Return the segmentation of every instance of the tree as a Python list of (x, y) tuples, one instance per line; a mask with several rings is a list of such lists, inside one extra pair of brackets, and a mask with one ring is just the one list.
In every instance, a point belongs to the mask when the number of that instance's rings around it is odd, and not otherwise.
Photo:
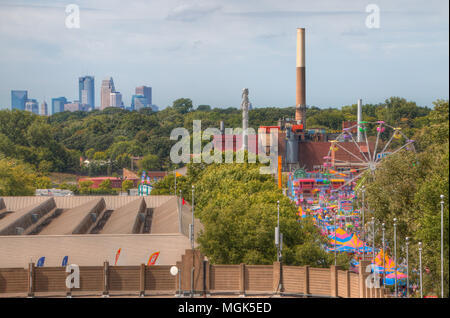
[(172, 105), (173, 109), (182, 114), (185, 114), (191, 111), (193, 108), (192, 100), (188, 98), (180, 98), (176, 100), (175, 100)]
[[(198, 239), (201, 251), (214, 263), (237, 264), (243, 262), (249, 264), (272, 264), (276, 259), (276, 249), (274, 243), (274, 231), (277, 221), (277, 200), (280, 200), (280, 227), (284, 237), (283, 255), (285, 264), (304, 264), (311, 261), (318, 266), (326, 266), (331, 264), (331, 258), (325, 258), (320, 251), (322, 240), (311, 220), (305, 220), (299, 223), (296, 214), (297, 210), (295, 206), (277, 187), (271, 176), (261, 175), (257, 164), (189, 164), (187, 176), (177, 178), (177, 189), (181, 189), (183, 197), (188, 201), (192, 202), (191, 193), (191, 185), (195, 184), (195, 213), (202, 223), (204, 227)], [(153, 191), (158, 194), (169, 193), (173, 190), (173, 174), (156, 183)], [(316, 251), (307, 258), (296, 252), (304, 243), (309, 243), (309, 249)]]
[(105, 152), (96, 152), (93, 157), (94, 160), (106, 160), (107, 158), (107, 156)]
[(106, 191), (111, 190), (112, 188), (111, 180), (110, 179), (106, 179), (100, 183), (99, 188), (100, 189)]
[(199, 111), (211, 111), (211, 106), (209, 105), (199, 105), (196, 110)]
[(50, 178), (48, 177), (37, 177), (35, 181), (35, 187), (38, 189), (48, 189), (52, 187), (52, 182)]
[[(369, 210), (376, 219), (386, 224), (387, 241), (393, 247), (393, 217), (397, 218), (398, 229), (397, 233), (399, 242), (403, 241), (406, 236), (410, 237), (410, 249), (418, 250), (418, 242), (423, 242), (423, 265), (430, 270), (423, 278), (424, 294), (440, 294), (440, 232), (441, 228), (440, 215), (440, 195), (445, 194), (444, 225), (444, 250), (446, 255), (444, 273), (444, 288), (447, 298), (449, 284), (448, 269), (449, 233), (448, 222), (449, 218), (448, 205), (449, 177), (449, 112), (448, 101), (439, 100), (434, 103), (435, 107), (427, 116), (423, 117), (423, 127), (418, 130), (415, 135), (417, 155), (409, 151), (402, 151), (383, 160), (376, 170), (373, 178), (368, 178), (369, 182), (366, 186), (366, 196)], [(409, 263), (413, 269), (418, 267), (418, 260), (417, 253), (410, 253)], [(404, 258), (404, 249), (398, 249), (398, 259)]]
[(0, 157), (0, 196), (25, 196), (34, 195), (35, 189), (36, 189), (35, 182), (37, 177), (31, 166), (23, 163), (19, 161), (12, 159), (7, 159)]
[(141, 169), (148, 171), (153, 171), (162, 169), (161, 168), (160, 161), (158, 156), (150, 154), (144, 156), (142, 160), (139, 162)]
[(93, 184), (94, 183), (90, 180), (86, 180), (84, 181), (80, 181), (79, 184), (79, 190), (80, 194), (88, 194), (90, 193), (90, 189)]
[(124, 180), (122, 183), (122, 191), (126, 192), (134, 187), (134, 184), (132, 180)]

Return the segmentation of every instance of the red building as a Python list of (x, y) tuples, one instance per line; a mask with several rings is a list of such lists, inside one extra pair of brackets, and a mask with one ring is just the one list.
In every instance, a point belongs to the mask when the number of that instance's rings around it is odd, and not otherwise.
[(137, 187), (139, 180), (139, 179), (134, 178), (122, 179), (114, 177), (94, 177), (90, 178), (81, 178), (77, 181), (79, 182), (86, 181), (92, 181), (93, 183), (90, 188), (99, 188), (100, 184), (104, 181), (106, 180), (110, 180), (111, 182), (111, 187), (114, 189), (118, 189), (122, 188), (122, 182), (126, 180), (130, 180), (134, 182), (133, 183), (134, 187)]

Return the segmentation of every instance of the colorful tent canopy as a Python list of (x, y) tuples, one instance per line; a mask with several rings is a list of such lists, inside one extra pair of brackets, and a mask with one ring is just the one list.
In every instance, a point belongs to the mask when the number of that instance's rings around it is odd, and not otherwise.
[[(383, 250), (381, 248), (380, 251), (376, 257), (375, 260), (375, 264), (381, 267), (384, 267), (386, 271), (394, 271), (395, 267), (396, 267), (394, 262), (389, 258), (387, 254), (384, 254)], [(383, 263), (383, 255), (384, 257), (384, 266)]]

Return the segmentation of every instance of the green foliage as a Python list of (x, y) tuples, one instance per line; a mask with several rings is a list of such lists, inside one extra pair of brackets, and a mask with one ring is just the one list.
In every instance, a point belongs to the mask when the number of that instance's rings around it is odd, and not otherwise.
[[(366, 187), (366, 196), (370, 212), (366, 217), (374, 216), (378, 221), (386, 223), (386, 234), (389, 245), (393, 247), (393, 217), (397, 218), (399, 244), (403, 247), (405, 237), (411, 237), (410, 250), (415, 251), (410, 254), (410, 263), (412, 268), (418, 268), (418, 242), (423, 242), (423, 269), (428, 268), (430, 272), (425, 274), (423, 279), (425, 294), (440, 294), (440, 235), (441, 231), (440, 194), (444, 194), (444, 253), (445, 293), (448, 298), (449, 277), (448, 273), (449, 237), (449, 213), (448, 204), (449, 182), (449, 110), (448, 101), (438, 100), (435, 104), (435, 108), (421, 120), (423, 126), (415, 132), (417, 154), (407, 151), (402, 151), (383, 160), (377, 169), (373, 178), (367, 178), (370, 182)], [(398, 249), (400, 259), (405, 256), (405, 249)], [(412, 279), (418, 279), (413, 274)]]
[(134, 187), (134, 184), (132, 180), (124, 180), (122, 183), (122, 191), (126, 192)]
[[(208, 105), (200, 105), (194, 111), (192, 99), (181, 98), (174, 101), (172, 106), (158, 112), (153, 112), (149, 109), (131, 112), (116, 108), (108, 108), (102, 111), (96, 110), (89, 112), (61, 112), (48, 117), (37, 116), (25, 111), (0, 111), (0, 153), (8, 157), (20, 159), (32, 165), (42, 173), (53, 171), (68, 172), (78, 172), (91, 175), (103, 175), (115, 172), (120, 173), (120, 168), (131, 168), (131, 156), (154, 155), (158, 157), (158, 169), (167, 170), (179, 167), (171, 162), (169, 156), (171, 147), (176, 142), (169, 139), (170, 133), (175, 127), (184, 127), (192, 133), (192, 120), (202, 120), (202, 130), (211, 127), (219, 128), (219, 122), (224, 121), (225, 127), (231, 128), (242, 127), (242, 113), (239, 107), (213, 108)], [(406, 133), (410, 129), (417, 129), (431, 124), (425, 118), (430, 110), (398, 97), (392, 97), (383, 103), (372, 105), (363, 105), (364, 120), (384, 120), (391, 125), (404, 127)], [(339, 108), (322, 109), (312, 106), (307, 109), (307, 127), (320, 127), (333, 130), (341, 130), (343, 120), (356, 120), (356, 104)], [(295, 107), (267, 107), (254, 109), (250, 112), (249, 126), (256, 130), (263, 125), (273, 125), (281, 118), (294, 118)], [(80, 167), (79, 158), (82, 154), (92, 161), (96, 153), (97, 161), (112, 160), (111, 164), (103, 165), (98, 162), (89, 167)], [(428, 132), (423, 138), (428, 138)]]
[[(269, 175), (260, 174), (260, 165), (254, 164), (189, 164), (187, 176), (177, 178), (177, 189), (182, 190), (182, 195), (187, 201), (192, 202), (192, 190), (191, 185), (195, 184), (195, 213), (205, 227), (198, 239), (201, 251), (214, 263), (233, 264), (243, 263), (252, 264), (272, 264), (276, 259), (276, 249), (274, 243), (274, 231), (277, 221), (277, 201), (280, 200), (280, 227), (283, 234), (283, 252), (285, 264), (313, 264), (317, 266), (329, 266), (332, 260), (321, 252), (321, 238), (311, 220), (297, 221), (296, 207), (277, 187), (273, 178)], [(152, 194), (166, 194), (173, 193), (174, 178), (172, 174), (155, 184)], [(303, 244), (308, 244), (309, 254), (298, 252)]]
[(193, 104), (191, 99), (187, 98), (181, 98), (174, 101), (172, 107), (178, 112), (182, 114), (186, 114), (187, 113), (193, 109)]
[(23, 163), (19, 161), (11, 159), (7, 159), (0, 157), (0, 196), (29, 196), (34, 194), (36, 187), (37, 176), (31, 166)]
[(50, 178), (48, 177), (37, 177), (35, 180), (35, 187), (38, 189), (50, 189), (52, 186), (52, 182)]
[(142, 160), (140, 162), (140, 166), (142, 170), (151, 171), (156, 171), (161, 169), (160, 161), (158, 157), (158, 156), (150, 154), (149, 154), (145, 156), (144, 156)]
[(102, 181), (99, 186), (99, 190), (100, 189), (104, 191), (107, 191), (112, 189), (111, 180), (109, 179), (105, 179), (107, 180)]

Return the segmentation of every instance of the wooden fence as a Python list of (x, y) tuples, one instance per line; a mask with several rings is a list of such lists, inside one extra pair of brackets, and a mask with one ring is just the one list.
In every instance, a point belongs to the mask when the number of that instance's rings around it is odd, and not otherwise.
[(65, 286), (68, 274), (65, 267), (35, 267), (32, 262), (27, 269), (19, 268), (0, 268), (0, 296), (4, 297), (25, 296), (43, 296), (138, 295), (164, 295), (171, 296), (181, 293), (193, 293), (197, 295), (222, 295), (226, 294), (247, 295), (292, 295), (308, 297), (377, 298), (386, 297), (384, 288), (367, 288), (365, 282), (367, 274), (345, 271), (333, 266), (329, 268), (314, 268), (307, 266), (282, 266), (279, 262), (272, 265), (212, 265), (197, 251), (187, 250), (181, 261), (175, 265), (181, 270), (175, 277), (170, 272), (171, 266), (111, 266), (106, 262), (101, 266), (80, 266), (80, 288), (69, 289)]

